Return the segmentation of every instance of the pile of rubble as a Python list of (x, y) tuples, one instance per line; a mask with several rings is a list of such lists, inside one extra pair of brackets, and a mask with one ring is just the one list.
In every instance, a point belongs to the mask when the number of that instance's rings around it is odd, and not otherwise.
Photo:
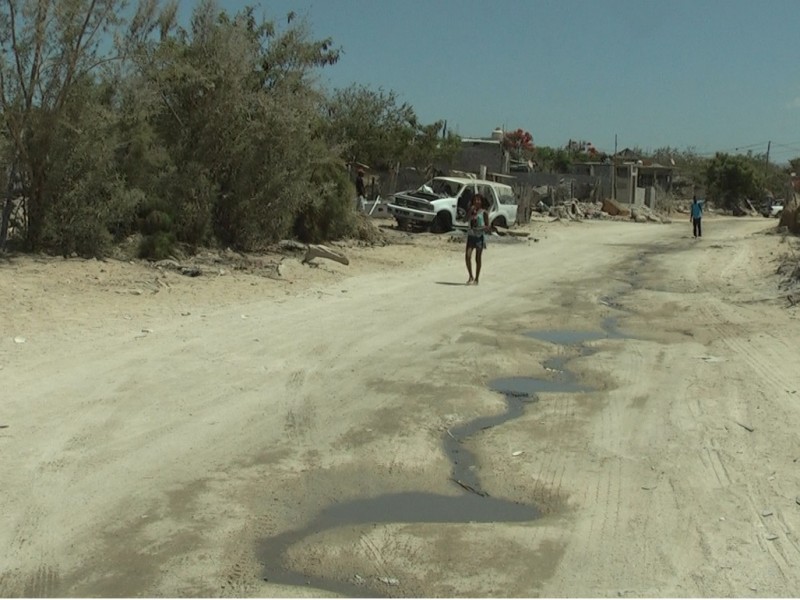
[(671, 223), (670, 219), (657, 213), (645, 205), (628, 207), (610, 199), (594, 202), (581, 202), (574, 198), (565, 203), (550, 207), (548, 216), (561, 220), (569, 220), (580, 221), (586, 219), (598, 219), (627, 221), (632, 220), (638, 223), (652, 222), (657, 223)]

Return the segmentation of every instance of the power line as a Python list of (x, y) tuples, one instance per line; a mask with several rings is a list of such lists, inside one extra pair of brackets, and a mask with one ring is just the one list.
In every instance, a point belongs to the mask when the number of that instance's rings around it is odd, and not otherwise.
[(786, 144), (783, 144), (775, 143), (774, 146), (786, 149), (782, 152), (784, 153), (789, 152), (796, 152), (800, 153), (800, 147)]
[(737, 151), (752, 149), (761, 146), (769, 145), (770, 141), (765, 141), (767, 142), (762, 142), (734, 147), (734, 148), (731, 150), (739, 152)]

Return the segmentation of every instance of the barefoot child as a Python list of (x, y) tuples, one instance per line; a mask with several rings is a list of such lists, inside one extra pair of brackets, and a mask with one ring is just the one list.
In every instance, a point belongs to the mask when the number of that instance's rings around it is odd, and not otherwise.
[[(481, 264), (482, 252), (486, 246), (485, 239), (486, 233), (490, 230), (488, 212), (485, 208), (485, 204), (482, 195), (476, 194), (472, 199), (472, 203), (468, 213), (469, 227), (467, 236), (465, 260), (469, 277), (467, 284), (478, 284), (481, 270)], [(475, 250), (475, 272), (473, 277), (472, 260), (472, 251)]]

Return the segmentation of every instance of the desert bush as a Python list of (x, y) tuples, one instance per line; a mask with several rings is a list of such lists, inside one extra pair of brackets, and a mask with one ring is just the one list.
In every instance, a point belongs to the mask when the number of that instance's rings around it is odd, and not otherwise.
[(158, 260), (168, 257), (171, 253), (177, 241), (174, 229), (173, 207), (162, 198), (154, 197), (141, 202), (137, 208), (137, 227), (142, 236), (139, 245), (138, 256), (145, 259)]
[(653, 209), (662, 213), (671, 214), (677, 205), (677, 201), (675, 197), (672, 193), (665, 193), (661, 192), (657, 194)]
[(73, 93), (65, 100), (60, 119), (44, 119), (52, 134), (47, 154), (38, 158), (47, 162), (47, 178), (39, 184), (41, 219), (41, 245), (44, 249), (65, 254), (75, 253), (86, 256), (97, 256), (105, 254), (115, 235), (130, 233), (136, 205), (141, 201), (141, 192), (129, 189), (118, 175), (113, 158), (113, 150), (116, 140), (113, 131), (114, 118), (113, 110), (102, 101), (102, 88), (86, 78), (74, 87)]
[(119, 181), (100, 182), (89, 180), (77, 181), (73, 186), (56, 196), (48, 208), (43, 233), (43, 244), (46, 249), (66, 256), (75, 253), (82, 256), (104, 256), (112, 243), (131, 231), (133, 210), (141, 195), (135, 191), (126, 190)]
[(310, 184), (316, 191), (299, 210), (295, 218), (293, 232), (298, 239), (306, 243), (317, 243), (327, 240), (353, 236), (356, 226), (356, 214), (354, 210), (355, 189), (344, 168), (333, 163), (317, 166), (312, 174)]
[(718, 206), (727, 209), (736, 209), (744, 198), (758, 198), (763, 188), (763, 178), (754, 165), (752, 158), (739, 155), (730, 155), (723, 153), (718, 153), (706, 165), (706, 185), (709, 198)]
[(138, 253), (138, 257), (153, 260), (161, 260), (169, 257), (173, 252), (176, 243), (176, 239), (174, 233), (169, 231), (157, 231), (151, 234), (143, 236), (140, 243)]
[(204, 168), (196, 162), (190, 162), (177, 171), (171, 173), (163, 178), (160, 188), (160, 207), (172, 217), (171, 229), (177, 240), (195, 248), (210, 243), (213, 232), (213, 211), (216, 187), (210, 180)]

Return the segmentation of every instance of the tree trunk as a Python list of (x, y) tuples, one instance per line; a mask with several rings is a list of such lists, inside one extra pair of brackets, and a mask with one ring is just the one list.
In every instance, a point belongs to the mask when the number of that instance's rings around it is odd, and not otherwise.
[(32, 165), (31, 189), (27, 199), (27, 213), (28, 221), (25, 234), (25, 246), (28, 251), (35, 251), (40, 249), (43, 240), (44, 228), (46, 218), (44, 172), (44, 168)]
[(9, 175), (7, 184), (6, 197), (2, 212), (2, 216), (0, 220), (0, 252), (5, 252), (7, 243), (9, 223), (13, 207), (14, 193), (14, 189), (17, 176), (17, 165), (13, 162)]

